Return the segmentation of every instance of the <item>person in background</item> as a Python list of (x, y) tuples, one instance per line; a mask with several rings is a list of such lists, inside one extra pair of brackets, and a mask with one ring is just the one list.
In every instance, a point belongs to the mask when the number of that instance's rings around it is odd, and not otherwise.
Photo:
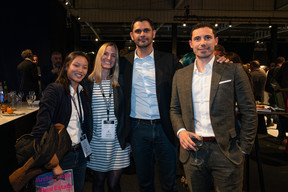
[(38, 74), (37, 67), (33, 62), (33, 54), (31, 50), (29, 49), (25, 49), (27, 50), (22, 51), (21, 55), (24, 59), (22, 62), (18, 64), (17, 69), (19, 75), (20, 81), (20, 86), (19, 91), (23, 91), (24, 93), (24, 98), (28, 95), (29, 91), (35, 91), (35, 93), (38, 100), (39, 98), (39, 87), (38, 82), (39, 78)]
[[(277, 57), (275, 61), (275, 67), (271, 68), (268, 72), (266, 84), (265, 89), (268, 92), (269, 96), (269, 101), (268, 99), (269, 105), (276, 107), (275, 106), (279, 105), (277, 102), (277, 95), (282, 94), (279, 92), (280, 86), (277, 80), (278, 74), (281, 67), (284, 62), (285, 64), (285, 58), (283, 57)], [(279, 119), (279, 115), (278, 115), (273, 119), (274, 124), (276, 122), (277, 124), (278, 134), (277, 138), (276, 143), (281, 144), (286, 144), (287, 142), (288, 141), (284, 138), (286, 137), (284, 129), (281, 126), (280, 120)]]
[(86, 75), (88, 70), (88, 59), (85, 53), (78, 51), (76, 51), (69, 54), (64, 61), (64, 65), (55, 83), (49, 84), (45, 90), (40, 102), (36, 123), (32, 130), (32, 133), (35, 137), (36, 142), (39, 143), (45, 131), (49, 129), (51, 124), (62, 124), (69, 134), (72, 142), (71, 150), (64, 158), (62, 162), (53, 170), (53, 173), (56, 178), (60, 178), (63, 172), (62, 170), (73, 169), (74, 186), (75, 192), (81, 192), (83, 189), (85, 178), (87, 157), (90, 152), (83, 149), (89, 146), (88, 142), (92, 139), (92, 123), (90, 102), (88, 98), (88, 93), (79, 84)]
[(225, 49), (222, 45), (218, 44), (215, 46), (214, 53), (215, 54), (213, 55), (218, 56), (220, 57), (225, 56), (226, 52)]
[(189, 52), (185, 54), (182, 59), (182, 63), (183, 67), (185, 67), (189, 65), (195, 61), (196, 57), (194, 53), (193, 52)]
[(38, 56), (34, 54), (33, 57), (32, 63), (33, 62), (35, 65), (36, 63), (38, 75), (38, 82), (40, 97), (41, 97), (42, 88), (41, 83), (41, 71), (39, 63)]
[[(286, 112), (288, 112), (288, 106), (287, 108), (288, 102), (288, 62), (285, 62), (281, 67), (276, 77), (276, 80), (280, 86), (281, 89), (280, 90), (283, 97), (283, 100)], [(288, 133), (288, 115), (279, 115), (279, 124), (278, 131), (279, 131), (278, 135), (277, 139), (278, 137), (279, 144), (283, 144), (286, 145), (286, 149), (285, 151), (288, 155), (288, 144), (286, 134), (287, 131)]]
[(60, 71), (62, 67), (62, 53), (57, 51), (53, 51), (51, 55), (51, 64), (49, 65), (43, 66), (41, 70), (41, 74), (42, 90), (43, 90), (51, 83), (55, 82), (59, 75)]
[[(260, 103), (263, 103), (264, 101), (264, 93), (266, 81), (266, 76), (265, 72), (261, 69), (260, 68), (260, 62), (257, 60), (255, 60), (250, 62), (250, 66), (251, 72), (250, 72), (253, 89), (254, 95), (255, 100)], [(264, 115), (258, 115), (258, 133), (265, 134), (267, 134), (267, 130), (265, 122)]]
[(120, 183), (120, 178), (124, 168), (129, 166), (130, 162), (129, 156), (130, 152), (130, 147), (126, 140), (124, 132), (125, 127), (124, 116), (125, 118), (123, 87), (123, 77), (119, 73), (119, 61), (118, 48), (114, 43), (108, 42), (101, 46), (97, 54), (95, 61), (94, 69), (89, 76), (89, 80), (86, 84), (89, 88), (89, 93), (92, 99), (93, 132), (93, 135), (91, 143), (92, 154), (88, 162), (87, 167), (93, 171), (93, 192), (104, 192), (105, 186), (105, 181), (107, 178), (108, 190), (111, 192), (121, 192)]
[[(256, 134), (257, 118), (255, 102), (249, 80), (241, 65), (232, 63), (220, 63), (215, 60), (214, 49), (218, 42), (214, 28), (210, 24), (200, 23), (192, 27), (190, 45), (196, 56), (195, 62), (187, 67), (176, 71), (173, 81), (170, 115), (175, 134), (179, 137), (180, 145), (180, 160), (183, 164), (188, 184), (190, 191), (209, 191), (213, 181), (215, 187), (215, 191), (242, 191), (243, 179), (243, 165), (245, 154), (249, 154), (252, 149)], [(198, 159), (202, 159), (203, 163), (199, 166), (194, 164), (196, 145), (192, 138), (204, 141), (198, 152)], [(239, 113), (241, 113), (241, 127), (236, 126), (236, 102)], [(200, 135), (204, 136), (201, 140)]]

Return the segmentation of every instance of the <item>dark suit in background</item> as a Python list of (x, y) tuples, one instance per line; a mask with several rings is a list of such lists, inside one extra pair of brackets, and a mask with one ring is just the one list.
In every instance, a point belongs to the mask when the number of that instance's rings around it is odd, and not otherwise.
[(38, 99), (39, 97), (39, 87), (38, 82), (39, 78), (38, 76), (37, 65), (33, 63), (30, 59), (27, 58), (21, 62), (17, 67), (18, 73), (19, 73), (20, 85), (19, 91), (23, 91), (24, 92), (24, 96), (25, 98), (29, 91), (34, 91)]
[[(140, 129), (136, 124), (140, 122), (131, 121), (130, 117), (131, 107), (131, 98), (132, 86), (133, 70), (134, 56), (135, 52), (132, 52), (126, 55), (120, 62), (122, 68), (120, 72), (124, 74), (125, 94), (126, 112), (126, 135), (129, 135), (132, 148), (132, 151), (136, 166), (136, 170), (140, 185), (141, 191), (154, 191), (154, 157), (159, 169), (159, 175), (163, 191), (171, 191), (171, 186), (176, 187), (175, 183), (176, 173), (176, 155), (175, 138), (169, 115), (169, 109), (171, 98), (172, 79), (174, 74), (177, 69), (182, 67), (180, 63), (177, 61), (176, 57), (171, 54), (158, 51), (154, 51), (156, 88), (157, 99), (160, 116), (160, 124), (154, 126), (163, 130), (163, 131), (159, 130), (159, 135), (155, 135), (155, 141), (163, 140), (163, 142), (157, 143), (151, 143), (145, 147), (148, 150), (143, 150), (143, 144), (141, 140), (145, 140), (145, 138), (150, 132), (148, 130), (142, 130), (144, 135), (137, 135), (135, 130)], [(148, 187), (143, 185), (149, 183)], [(150, 123), (150, 120), (146, 121)], [(161, 133), (164, 131), (164, 134)]]
[[(192, 179), (192, 189), (197, 191), (197, 186), (204, 186), (209, 190), (212, 175), (216, 184), (218, 179), (224, 177), (224, 173), (227, 168), (227, 163), (240, 168), (239, 178), (243, 175), (243, 163), (244, 159), (241, 152), (250, 153), (253, 145), (256, 134), (257, 118), (256, 109), (253, 95), (248, 78), (241, 65), (228, 63), (219, 63), (214, 61), (212, 72), (210, 95), (210, 115), (212, 128), (215, 135), (216, 142), (205, 142), (198, 152), (200, 157), (204, 158), (204, 165), (200, 165), (198, 169), (195, 173), (196, 175), (199, 172), (201, 176)], [(186, 128), (186, 131), (195, 132), (195, 124), (192, 91), (192, 87), (193, 71), (196, 64), (192, 64), (176, 72), (173, 80), (173, 84), (171, 104), (171, 111), (170, 113), (172, 124), (176, 134), (180, 128)], [(184, 165), (185, 173), (189, 175), (191, 172), (191, 162), (194, 158), (194, 153), (184, 149), (181, 145), (180, 150), (180, 160)], [(236, 103), (237, 101), (238, 110), (241, 115), (241, 128), (235, 126), (236, 122)], [(223, 165), (222, 168), (214, 167), (213, 163), (217, 164), (218, 160)], [(242, 187), (241, 179), (238, 180), (239, 183)], [(207, 183), (201, 183), (204, 179)], [(217, 158), (212, 159), (212, 157), (216, 157), (217, 152)], [(187, 179), (189, 180), (191, 174)], [(230, 179), (225, 176), (226, 179)], [(226, 184), (230, 182), (226, 181)]]

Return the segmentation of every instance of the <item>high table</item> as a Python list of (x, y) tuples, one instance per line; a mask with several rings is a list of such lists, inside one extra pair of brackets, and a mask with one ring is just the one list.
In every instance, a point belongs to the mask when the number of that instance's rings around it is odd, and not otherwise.
[(17, 139), (18, 138), (24, 134), (29, 133), (30, 133), (32, 129), (36, 122), (36, 115), (39, 108), (40, 107), (28, 107), (27, 103), (23, 103), (22, 107), (18, 110), (16, 109), (15, 113), (23, 113), (22, 115), (12, 116), (0, 115), (0, 128), (1, 132), (0, 141), (2, 149), (1, 152), (2, 160), (3, 164), (1, 164), (0, 169), (1, 176), (5, 176), (12, 173), (16, 168), (17, 166), (17, 161), (16, 159), (14, 146)]

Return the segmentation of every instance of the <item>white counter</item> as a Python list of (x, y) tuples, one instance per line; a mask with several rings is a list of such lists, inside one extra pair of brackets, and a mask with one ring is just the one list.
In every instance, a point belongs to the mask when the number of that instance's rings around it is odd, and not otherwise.
[(21, 108), (15, 110), (14, 114), (3, 114), (0, 112), (1, 113), (0, 116), (0, 126), (4, 124), (17, 119), (34, 112), (38, 110), (40, 108), (35, 106), (34, 105), (31, 109), (31, 107), (28, 107), (27, 103), (23, 103)]

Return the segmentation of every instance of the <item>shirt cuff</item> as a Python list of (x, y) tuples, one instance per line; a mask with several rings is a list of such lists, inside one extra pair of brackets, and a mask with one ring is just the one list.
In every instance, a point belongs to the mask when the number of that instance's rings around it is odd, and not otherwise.
[(184, 130), (187, 130), (184, 128), (180, 128), (177, 132), (177, 136), (179, 139), (179, 133)]

